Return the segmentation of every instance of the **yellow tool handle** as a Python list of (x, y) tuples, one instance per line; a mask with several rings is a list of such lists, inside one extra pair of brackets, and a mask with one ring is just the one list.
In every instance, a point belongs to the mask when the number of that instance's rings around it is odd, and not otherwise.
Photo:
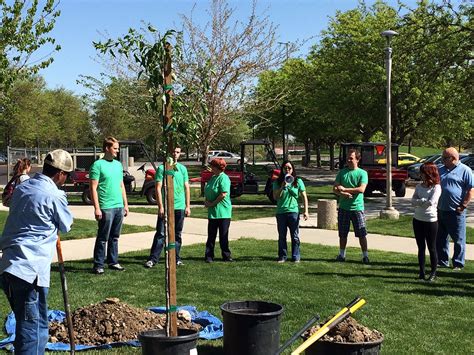
[(353, 313), (365, 304), (367, 302), (363, 299), (360, 299), (357, 303), (353, 304), (350, 308), (345, 307), (327, 322), (316, 332), (311, 336), (296, 349), (290, 355), (299, 355), (311, 345), (326, 334), (331, 329), (340, 322), (348, 316)]

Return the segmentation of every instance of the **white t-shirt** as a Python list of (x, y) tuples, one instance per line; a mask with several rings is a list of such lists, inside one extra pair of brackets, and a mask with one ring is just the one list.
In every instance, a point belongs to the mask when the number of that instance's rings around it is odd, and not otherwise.
[(437, 221), (437, 207), (439, 198), (441, 194), (441, 186), (438, 184), (430, 187), (426, 187), (421, 184), (416, 186), (411, 202), (414, 207), (415, 207), (414, 218), (420, 221), (429, 222), (433, 222)]
[(29, 179), (31, 177), (27, 174), (21, 174), (19, 177), (19, 182), (21, 183)]

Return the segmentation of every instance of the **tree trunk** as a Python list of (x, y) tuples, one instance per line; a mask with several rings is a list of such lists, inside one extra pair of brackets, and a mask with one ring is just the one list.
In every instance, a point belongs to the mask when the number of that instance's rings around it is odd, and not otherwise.
[(310, 162), (311, 156), (310, 157), (311, 149), (310, 141), (308, 138), (305, 142), (305, 157), (304, 166), (308, 167)]
[(333, 171), (335, 170), (334, 164), (335, 148), (335, 144), (334, 142), (330, 142), (329, 146), (330, 160), (330, 170)]

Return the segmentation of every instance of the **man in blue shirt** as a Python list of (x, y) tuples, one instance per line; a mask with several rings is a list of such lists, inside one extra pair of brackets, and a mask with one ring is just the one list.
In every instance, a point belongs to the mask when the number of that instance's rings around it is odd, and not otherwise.
[(50, 269), (56, 242), (58, 230), (62, 232), (68, 232), (71, 228), (73, 218), (67, 206), (67, 200), (64, 191), (58, 189), (65, 181), (69, 172), (73, 171), (73, 162), (69, 152), (59, 149), (48, 153), (44, 161), (43, 172), (37, 174), (16, 187), (11, 200), (10, 210), (0, 242), (0, 248), (3, 253), (0, 263), (0, 284), (7, 297), (16, 319), (16, 333), (14, 342), (15, 354), (44, 354), (45, 348), (48, 338), (47, 298), (50, 282)]
[(450, 235), (454, 243), (454, 252), (452, 262), (453, 269), (460, 270), (464, 267), (465, 259), (466, 231), (466, 209), (474, 193), (474, 182), (472, 170), (468, 167), (459, 161), (459, 154), (455, 148), (451, 147), (444, 150), (442, 154), (443, 165), (439, 170), (440, 175), (442, 192), (438, 204), (438, 225), (437, 244), (438, 264), (442, 267), (449, 267), (449, 240), (448, 235)]

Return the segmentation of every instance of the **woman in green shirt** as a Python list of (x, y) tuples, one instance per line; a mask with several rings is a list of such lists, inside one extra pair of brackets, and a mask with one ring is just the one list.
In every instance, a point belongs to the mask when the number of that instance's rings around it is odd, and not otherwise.
[(209, 263), (213, 262), (214, 258), (214, 253), (215, 241), (217, 237), (217, 233), (219, 230), (219, 243), (223, 260), (227, 262), (232, 262), (231, 253), (228, 240), (229, 228), (232, 215), (232, 207), (230, 197), (230, 191), (231, 183), (229, 178), (224, 172), (227, 163), (222, 159), (216, 158), (211, 161), (210, 165), (213, 175), (205, 187), (204, 191), (205, 201), (205, 205), (208, 209), (208, 236), (206, 244), (205, 257), (205, 261)]
[(286, 243), (287, 228), (290, 232), (292, 251), (292, 262), (300, 262), (299, 218), (299, 206), (298, 199), (301, 194), (303, 196), (304, 208), (303, 219), (308, 220), (308, 201), (303, 181), (297, 177), (294, 165), (289, 161), (284, 161), (281, 167), (279, 177), (273, 184), (273, 195), (277, 202), (277, 209), (276, 214), (278, 233), (278, 262), (283, 264), (287, 259), (287, 241)]

